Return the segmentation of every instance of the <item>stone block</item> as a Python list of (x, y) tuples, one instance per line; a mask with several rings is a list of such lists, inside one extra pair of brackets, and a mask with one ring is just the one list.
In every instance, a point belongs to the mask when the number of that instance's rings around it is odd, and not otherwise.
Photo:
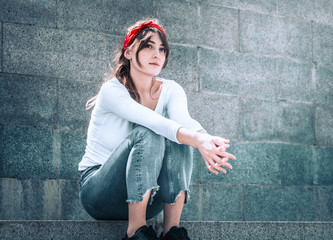
[(257, 186), (249, 185), (244, 187), (244, 212), (246, 221), (310, 221), (315, 219), (316, 211), (316, 198), (314, 189), (310, 187), (293, 187), (295, 186), (287, 187), (263, 186)]
[(276, 122), (279, 117), (279, 113), (278, 104), (275, 102), (263, 100), (253, 99), (242, 99), (241, 103), (242, 133), (242, 138), (245, 140), (272, 140), (270, 141), (278, 140), (277, 126), (277, 122)]
[(227, 151), (236, 156), (237, 160), (231, 160), (227, 161), (232, 165), (232, 170), (225, 168), (227, 170), (227, 174), (219, 173), (218, 177), (212, 173), (203, 165), (201, 176), (203, 182), (211, 183), (212, 182), (220, 182), (238, 184), (273, 184), (277, 185), (281, 184), (279, 163), (281, 155), (281, 144), (255, 143), (235, 143), (231, 140), (230, 147)]
[(13, 1), (1, 1), (0, 16), (0, 22), (11, 22), (43, 26), (52, 27), (56, 27), (57, 13), (57, 0), (33, 0), (29, 1), (19, 0), (15, 0)]
[(311, 48), (312, 44), (311, 23), (303, 22), (298, 22), (285, 18), (259, 14), (247, 11), (240, 11), (240, 51), (243, 52), (250, 53), (276, 55), (286, 57), (301, 59), (308, 61), (312, 60)]
[(1, 42), (0, 47), (0, 72), (4, 71), (3, 70), (2, 68), (3, 64), (3, 48), (2, 50), (3, 46), (2, 48), (3, 44), (2, 38), (3, 34), (3, 29), (2, 25), (3, 25), (1, 22), (0, 27), (0, 35), (1, 33), (0, 38), (0, 44)]
[(323, 185), (332, 186), (333, 184), (333, 148), (327, 148), (319, 147), (315, 149), (316, 163), (316, 178), (317, 182), (315, 182), (319, 185)]
[(228, 96), (224, 96), (216, 94), (203, 93), (199, 94), (197, 93), (188, 94), (189, 102), (189, 110), (193, 118), (200, 122), (207, 132), (213, 135), (217, 135), (225, 138), (236, 139), (238, 138), (239, 121), (240, 109), (239, 103), (239, 99), (234, 97)]
[(320, 104), (325, 104), (329, 105), (333, 103), (333, 80), (332, 82), (333, 76), (333, 72), (332, 67), (317, 66), (316, 71), (316, 97), (315, 101)]
[(243, 205), (242, 207), (243, 194), (242, 185), (210, 184), (205, 185), (201, 185), (202, 190), (201, 195), (202, 200), (201, 209), (202, 215), (200, 219), (202, 221), (226, 221), (224, 220), (233, 221), (239, 221), (243, 219)]
[(57, 169), (58, 164), (54, 158), (55, 151), (53, 147), (54, 143), (54, 133), (51, 129), (19, 127), (12, 127), (6, 126), (3, 130), (3, 177), (32, 178), (53, 178), (57, 177)]
[(283, 141), (297, 143), (304, 143), (311, 144), (314, 140), (313, 120), (314, 116), (313, 110), (311, 105), (300, 103), (274, 102), (264, 100), (252, 99), (242, 99), (242, 136), (244, 140), (258, 140)]
[(56, 123), (56, 80), (34, 77), (29, 77), (17, 75), (6, 75), (0, 74), (0, 102), (4, 103), (0, 110), (0, 122), (7, 124), (20, 124), (34, 126), (55, 127)]
[(91, 109), (86, 111), (85, 106), (87, 101), (98, 93), (98, 89), (99, 85), (93, 82), (91, 83), (87, 82), (63, 81), (59, 81), (58, 92), (59, 96), (62, 96), (59, 100), (58, 112), (59, 116), (59, 124), (60, 128), (71, 129), (80, 129), (86, 131), (88, 126), (91, 113)]
[(38, 179), (20, 180), (12, 178), (0, 178), (1, 204), (0, 206), (1, 214), (0, 218), (4, 220), (44, 220), (59, 219), (59, 193), (57, 180), (52, 179), (42, 180)]
[(0, 125), (0, 176), (3, 176), (3, 125)]
[(314, 110), (312, 104), (294, 103), (280, 102), (278, 106), (280, 111), (279, 116), (277, 120), (277, 132), (280, 140), (287, 142), (297, 143), (312, 144), (314, 143)]
[(191, 179), (191, 183), (200, 182), (201, 180), (201, 169), (203, 166), (201, 165), (205, 164), (202, 162), (204, 161), (198, 149), (194, 148), (193, 155), (193, 170)]
[(318, 145), (325, 146), (332, 146), (333, 144), (333, 106), (331, 105), (321, 105), (323, 106), (318, 106), (316, 109), (315, 124), (315, 132), (316, 142)]
[(332, 186), (329, 186), (325, 187), (318, 187), (317, 190), (318, 191), (317, 202), (318, 207), (317, 210), (317, 217), (316, 221), (328, 221), (332, 222), (333, 220), (333, 188)]
[(302, 146), (290, 145), (283, 144), (281, 147), (281, 155), (279, 161), (279, 168), (281, 183), (283, 186), (290, 185), (309, 186), (313, 185), (313, 180), (314, 178), (313, 173), (315, 168), (313, 159), (312, 148), (311, 146)]
[(103, 35), (94, 33), (73, 31), (66, 31), (58, 29), (45, 28), (26, 25), (8, 24), (4, 24), (3, 37), (3, 72), (52, 77), (89, 81), (94, 80), (101, 80), (104, 73), (108, 71), (109, 54), (107, 51), (107, 47), (110, 41), (110, 37)]
[(60, 204), (60, 219), (69, 220), (93, 220), (93, 219), (84, 209), (80, 202), (79, 197), (79, 183), (78, 179), (69, 180), (61, 179), (59, 182)]
[(211, 50), (200, 48), (199, 76), (202, 90), (217, 92), (224, 94), (231, 94), (245, 96), (253, 96), (269, 98), (278, 98), (279, 94), (279, 81), (276, 70), (277, 68), (277, 60), (265, 57), (245, 56), (240, 54), (223, 52), (221, 51)]
[(198, 91), (198, 58), (197, 49), (195, 48), (176, 45), (170, 44), (170, 54), (167, 66), (161, 73), (159, 76), (163, 78), (174, 80), (180, 84), (185, 90), (192, 91)]
[(289, 17), (303, 19), (309, 22), (312, 21), (327, 24), (332, 24), (333, 20), (332, 10), (333, 8), (333, 2), (329, 0), (318, 0), (314, 1), (310, 0), (296, 1), (283, 0), (279, 0), (278, 5), (278, 11), (279, 15), (287, 16)]
[(86, 132), (70, 131), (61, 131), (60, 144), (61, 151), (60, 160), (61, 164), (60, 167), (59, 174), (61, 178), (70, 179), (77, 179), (80, 177), (80, 173), (78, 170), (78, 164), (81, 160), (85, 152), (86, 140)]
[(200, 37), (199, 44), (208, 46), (216, 48), (224, 49), (228, 51), (237, 51), (239, 46), (238, 31), (238, 10), (234, 9), (226, 8), (218, 6), (204, 5), (200, 7), (200, 18), (199, 29)]
[(199, 42), (201, 37), (198, 33), (199, 23), (199, 19), (198, 4), (194, 2), (186, 1), (168, 0), (170, 1), (155, 1), (154, 3), (155, 13), (158, 18), (162, 24), (165, 28), (168, 38), (169, 42), (173, 43), (194, 44)]
[(276, 13), (277, 9), (277, 5), (275, 0), (197, 0), (202, 4), (206, 4), (221, 5), (227, 7), (235, 8), (245, 10), (251, 10), (256, 12), (271, 13)]
[(190, 197), (187, 204), (185, 204), (183, 209), (181, 217), (181, 221), (199, 221), (200, 219), (200, 212), (202, 208), (201, 207), (202, 203), (201, 202), (200, 189), (200, 185), (198, 184), (191, 184), (190, 187)]
[(137, 21), (152, 16), (154, 12), (153, 4), (153, 0), (138, 0), (134, 1), (128, 0), (113, 1), (105, 0), (98, 0), (94, 1), (84, 0), (64, 0), (62, 1), (58, 1), (58, 24), (60, 28), (80, 29), (99, 32), (102, 32), (120, 35), (125, 35), (126, 29)]
[[(330, 26), (313, 23), (313, 60), (316, 62), (327, 64), (333, 64), (333, 26)], [(333, 14), (331, 14), (331, 15), (333, 19)]]
[(315, 98), (318, 98), (318, 95), (314, 95), (315, 89), (315, 85), (312, 79), (312, 65), (305, 63), (298, 63), (293, 61), (283, 60), (282, 59), (277, 62), (277, 68), (276, 77), (277, 75), (276, 83), (279, 86), (273, 85), (279, 89), (279, 99), (285, 99), (295, 101), (309, 102), (313, 102)]

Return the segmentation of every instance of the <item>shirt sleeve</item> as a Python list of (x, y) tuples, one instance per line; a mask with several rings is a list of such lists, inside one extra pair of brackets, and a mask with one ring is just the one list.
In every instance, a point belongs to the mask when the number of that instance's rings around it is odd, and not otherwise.
[(168, 119), (164, 117), (152, 110), (140, 104), (131, 98), (127, 90), (122, 84), (113, 82), (110, 79), (110, 82), (105, 83), (102, 87), (99, 94), (98, 99), (102, 108), (107, 112), (111, 112), (126, 120), (143, 126), (148, 128), (153, 131), (157, 134), (161, 135), (177, 143), (179, 143), (177, 136), (178, 129), (183, 126), (181, 124), (175, 121)]
[(167, 107), (167, 112), (170, 119), (175, 121), (182, 125), (184, 127), (189, 129), (193, 131), (198, 131), (204, 129), (201, 124), (190, 116), (188, 109), (187, 97), (185, 92), (181, 86), (177, 83), (173, 81), (172, 82), (172, 86), (168, 92), (169, 92)]

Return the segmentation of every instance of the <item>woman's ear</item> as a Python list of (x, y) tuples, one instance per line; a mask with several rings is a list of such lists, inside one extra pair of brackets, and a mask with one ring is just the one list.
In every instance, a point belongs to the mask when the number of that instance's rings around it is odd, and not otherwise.
[(132, 56), (131, 55), (131, 50), (130, 49), (126, 49), (124, 53), (124, 57), (128, 60), (131, 60)]

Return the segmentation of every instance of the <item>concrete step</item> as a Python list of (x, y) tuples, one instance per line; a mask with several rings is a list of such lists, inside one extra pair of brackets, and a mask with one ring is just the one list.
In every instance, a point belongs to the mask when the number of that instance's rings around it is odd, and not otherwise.
[[(221, 239), (226, 240), (230, 239), (235, 240), (267, 239), (282, 240), (294, 239), (311, 240), (333, 240), (333, 222), (181, 222), (181, 226), (184, 226), (188, 231), (192, 240), (202, 240)], [(118, 240), (122, 238), (126, 230), (127, 225), (127, 221), (70, 221), (66, 220), (54, 221), (5, 220), (0, 220), (0, 240), (46, 240), (50, 239), (55, 240), (91, 240), (95, 239), (102, 240)], [(161, 225), (152, 223), (157, 231), (161, 232)]]

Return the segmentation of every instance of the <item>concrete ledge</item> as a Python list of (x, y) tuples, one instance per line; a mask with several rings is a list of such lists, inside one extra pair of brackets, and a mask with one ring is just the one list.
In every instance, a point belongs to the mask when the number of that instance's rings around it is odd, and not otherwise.
[[(306, 239), (317, 240), (315, 239), (329, 240), (333, 235), (333, 222), (182, 222), (181, 225), (188, 229), (191, 239), (195, 240), (227, 239), (237, 240), (250, 239), (273, 239), (277, 240), (296, 239)], [(0, 221), (0, 235), (2, 240), (17, 240), (21, 239), (28, 240), (51, 239), (55, 240), (62, 239), (68, 239), (73, 240), (78, 239), (82, 240), (89, 239), (106, 239), (110, 240), (115, 239), (121, 239), (126, 231), (127, 221), (6, 221)], [(161, 228), (160, 224), (154, 224), (159, 232)]]

